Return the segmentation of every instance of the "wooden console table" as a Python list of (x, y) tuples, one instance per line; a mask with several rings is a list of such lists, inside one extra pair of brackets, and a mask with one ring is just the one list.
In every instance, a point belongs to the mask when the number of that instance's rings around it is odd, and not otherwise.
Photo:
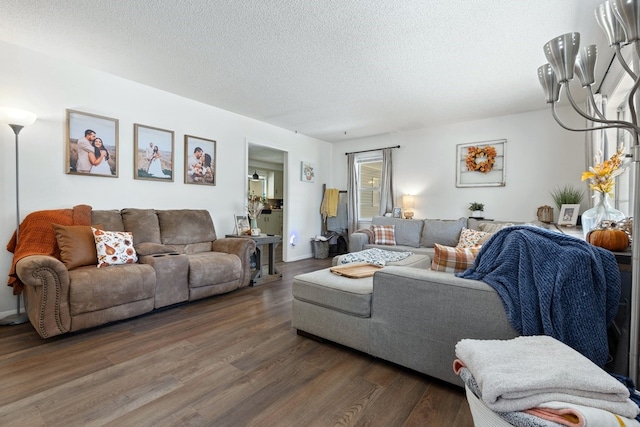
[[(256, 245), (255, 258), (256, 256), (256, 267), (251, 276), (251, 285), (255, 286), (281, 278), (282, 274), (275, 268), (275, 247), (282, 242), (282, 236), (278, 235), (268, 236), (270, 235), (262, 234), (260, 236), (240, 235), (228, 234), (224, 237), (233, 238), (250, 238), (255, 241)], [(264, 274), (261, 257), (263, 248), (263, 245), (268, 245), (268, 274)]]

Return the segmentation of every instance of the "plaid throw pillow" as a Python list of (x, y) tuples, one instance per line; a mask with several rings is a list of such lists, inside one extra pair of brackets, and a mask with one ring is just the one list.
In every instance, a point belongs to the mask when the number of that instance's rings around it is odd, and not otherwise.
[(371, 228), (373, 232), (374, 236), (374, 244), (385, 245), (395, 245), (395, 225), (372, 225)]
[(480, 247), (464, 248), (456, 248), (435, 244), (435, 254), (432, 262), (431, 269), (437, 271), (451, 272), (453, 273), (463, 271), (471, 267), (472, 266), (477, 255), (481, 248)]
[(489, 233), (482, 231), (472, 230), (474, 229), (463, 228), (460, 234), (459, 242), (456, 247), (459, 248), (468, 248), (477, 246), (483, 244), (479, 241)]

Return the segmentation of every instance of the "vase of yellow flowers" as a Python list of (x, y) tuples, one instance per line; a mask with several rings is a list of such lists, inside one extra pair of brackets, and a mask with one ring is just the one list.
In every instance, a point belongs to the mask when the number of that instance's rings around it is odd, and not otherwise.
[(589, 188), (597, 193), (594, 197), (599, 196), (599, 201), (594, 207), (587, 210), (581, 216), (584, 237), (587, 238), (587, 234), (599, 224), (602, 220), (617, 221), (625, 220), (625, 215), (620, 211), (611, 206), (610, 197), (613, 197), (613, 193), (615, 186), (615, 178), (624, 172), (628, 165), (623, 166), (622, 162), (625, 157), (621, 148), (608, 159), (599, 163), (600, 156), (596, 156), (596, 165), (590, 168), (582, 174), (582, 181), (590, 180)]

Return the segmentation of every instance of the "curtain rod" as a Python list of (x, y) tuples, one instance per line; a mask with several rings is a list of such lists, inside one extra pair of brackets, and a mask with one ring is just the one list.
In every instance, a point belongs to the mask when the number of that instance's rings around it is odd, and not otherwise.
[(400, 145), (396, 145), (398, 146), (394, 146), (377, 149), (362, 150), (362, 151), (349, 152), (345, 153), (345, 155), (361, 153), (365, 152), (378, 151), (385, 149), (401, 148), (400, 147)]

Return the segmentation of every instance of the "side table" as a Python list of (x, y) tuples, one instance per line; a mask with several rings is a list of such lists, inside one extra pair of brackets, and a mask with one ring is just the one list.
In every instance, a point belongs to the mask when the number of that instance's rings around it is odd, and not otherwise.
[[(282, 236), (278, 235), (271, 236), (264, 234), (258, 236), (242, 235), (228, 234), (224, 237), (231, 238), (250, 238), (256, 242), (256, 250), (255, 254), (256, 258), (256, 267), (251, 276), (251, 285), (255, 286), (281, 278), (282, 274), (275, 268), (275, 247), (282, 242)], [(264, 273), (261, 258), (263, 245), (268, 245), (268, 274)]]

